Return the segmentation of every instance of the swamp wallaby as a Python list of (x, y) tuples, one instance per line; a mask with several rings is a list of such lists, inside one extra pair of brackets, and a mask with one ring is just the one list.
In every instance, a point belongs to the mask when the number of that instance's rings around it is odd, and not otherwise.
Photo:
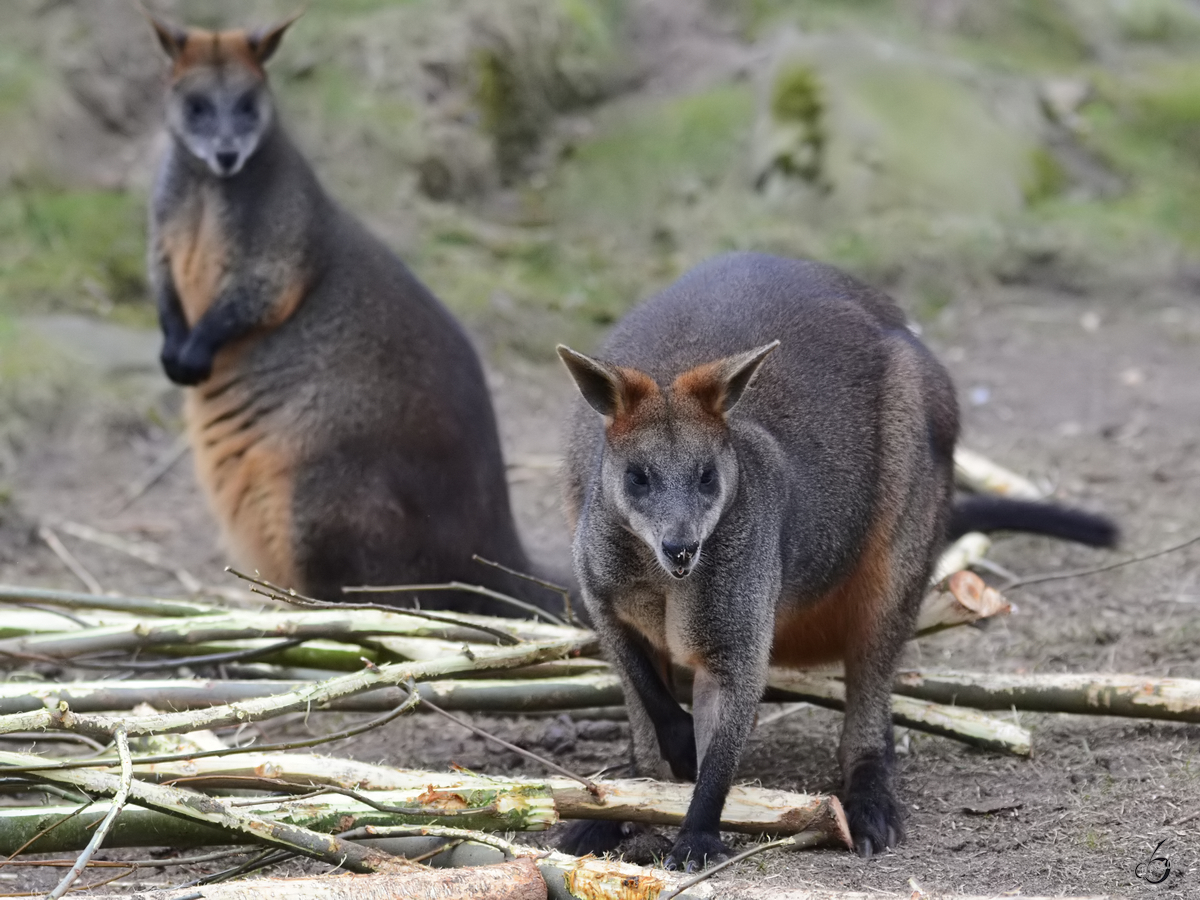
[[(459, 324), (393, 253), (326, 195), (309, 166), (279, 124), (264, 70), (291, 20), (262, 30), (216, 32), (178, 28), (151, 18), (161, 44), (172, 63), (165, 113), (171, 141), (153, 188), (149, 270), (164, 336), (161, 362), (170, 379), (187, 387), (186, 419), (199, 477), (236, 558), (274, 582), (323, 599), (341, 598), (344, 585), (463, 581), (548, 603), (543, 590), (472, 560), (474, 554), (525, 572), (529, 568), (515, 531), (492, 407), (478, 358)], [(513, 612), (472, 593), (427, 593), (425, 604), (470, 611)]]
[[(694, 795), (667, 864), (701, 865), (726, 855), (717, 830), (722, 808), (752, 726), (770, 665), (799, 666), (844, 659), (847, 700), (839, 753), (845, 808), (856, 847), (864, 856), (894, 845), (903, 835), (903, 816), (894, 795), (890, 688), (898, 655), (910, 635), (936, 557), (951, 528), (965, 530), (978, 521), (1109, 545), (1116, 539), (1112, 524), (1097, 516), (1042, 504), (980, 499), (953, 512), (952, 458), (958, 431), (958, 409), (949, 375), (907, 327), (903, 313), (887, 296), (825, 265), (739, 252), (705, 263), (625, 316), (595, 359), (560, 346), (559, 352), (583, 396), (570, 419), (565, 473), (575, 568), (587, 609), (623, 681), (638, 773), (696, 780)], [(694, 669), (693, 714), (681, 710), (664, 678), (668, 661)]]

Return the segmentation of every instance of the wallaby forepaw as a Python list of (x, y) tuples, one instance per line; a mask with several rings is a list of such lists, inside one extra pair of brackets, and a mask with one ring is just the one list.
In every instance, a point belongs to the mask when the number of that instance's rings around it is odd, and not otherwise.
[(203, 359), (193, 358), (186, 354), (168, 354), (164, 352), (161, 357), (161, 362), (165, 373), (172, 382), (185, 386), (194, 386), (203, 382), (211, 376), (212, 358)]
[(716, 833), (690, 832), (681, 832), (670, 854), (664, 859), (663, 866), (668, 869), (682, 869), (686, 872), (690, 873), (727, 859), (730, 854)]
[(903, 816), (900, 807), (888, 789), (877, 785), (864, 785), (860, 787), (853, 785), (847, 790), (844, 807), (855, 850), (862, 857), (869, 858), (874, 854), (897, 846), (904, 838)]

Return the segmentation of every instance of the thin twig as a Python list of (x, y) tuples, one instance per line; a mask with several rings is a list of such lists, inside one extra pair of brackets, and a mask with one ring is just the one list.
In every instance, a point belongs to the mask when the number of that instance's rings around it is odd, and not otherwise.
[(138, 544), (94, 527), (70, 521), (62, 521), (57, 524), (61, 530), (77, 538), (129, 556), (153, 568), (170, 573), (177, 579), (186, 591), (194, 594), (202, 589), (201, 583), (190, 573), (163, 560), (157, 547)]
[(123, 512), (167, 474), (189, 449), (189, 442), (186, 434), (180, 434), (168, 450), (161, 455), (144, 475), (128, 486), (123, 493), (120, 503), (113, 508), (111, 514), (116, 515)]
[(114, 659), (92, 660), (76, 658), (71, 660), (71, 667), (87, 669), (113, 669), (117, 668), (136, 671), (151, 671), (164, 669), (252, 660), (304, 644), (308, 638), (294, 638), (261, 647), (254, 647), (241, 650), (163, 660), (140, 661), (124, 659)]
[(789, 845), (798, 848), (812, 846), (824, 840), (824, 835), (802, 833), (793, 836), (760, 844), (707, 868), (695, 876), (684, 881), (668, 892), (660, 895), (660, 900), (669, 900), (709, 878), (728, 867), (770, 849)]
[(500, 850), (510, 857), (516, 857), (531, 848), (521, 846), (489, 833), (446, 826), (426, 825), (392, 826), (377, 826), (369, 825), (339, 833), (338, 837), (347, 841), (393, 837), (416, 836), (425, 836), (457, 838), (467, 842), (480, 843)]
[[(163, 868), (193, 865), (226, 859), (232, 856), (242, 855), (251, 852), (252, 848), (245, 847), (218, 851), (200, 855), (170, 859), (110, 860), (88, 860), (87, 868)], [(62, 868), (74, 865), (75, 859), (10, 859), (3, 862), (4, 867), (31, 867)]]
[(440, 614), (383, 604), (355, 604), (325, 601), (302, 595), (290, 589), (286, 589), (257, 577), (248, 575), (230, 567), (226, 567), (226, 571), (241, 579), (264, 588), (272, 593), (264, 595), (296, 606), (320, 609), (352, 610), (357, 609), (370, 609), (407, 615), (445, 624), (451, 624), (480, 631), (498, 639), (502, 643), (511, 645), (521, 642), (517, 637), (484, 625), (465, 621), (452, 615)]
[(79, 806), (76, 810), (37, 832), (34, 836), (25, 842), (4, 860), (0, 862), (0, 869), (4, 868), (26, 849), (38, 840), (72, 819), (80, 815), (87, 809), (93, 805), (95, 801), (89, 798), (86, 802)]
[(269, 848), (235, 866), (191, 881), (177, 887), (176, 890), (191, 887), (219, 883), (244, 874), (248, 874), (295, 857), (297, 854), (276, 848)]
[(342, 587), (343, 592), (349, 594), (372, 593), (406, 593), (458, 591), (477, 594), (543, 618), (555, 625), (566, 626), (561, 619), (533, 604), (481, 586), (455, 581), (445, 583), (378, 586), (370, 585)]
[(600, 789), (595, 783), (564, 768), (548, 759), (496, 736), (477, 726), (453, 715), (423, 697), (421, 703), (432, 711), (482, 737), (549, 768), (582, 784), (597, 801), (603, 797)]
[[(272, 744), (251, 745), (202, 751), (134, 757), (134, 762), (137, 766), (254, 752), (270, 752), (316, 746), (355, 736), (386, 724), (409, 710), (419, 702), (419, 694), (409, 690), (409, 697), (401, 704), (386, 714), (370, 720), (366, 723), (336, 732), (312, 738)], [(4, 773), (52, 771), (80, 768), (110, 767), (119, 764), (119, 760), (105, 759), (90, 759), (86, 760), (62, 760), (45, 764), (16, 767), (4, 767)]]
[(118, 790), (112, 798), (108, 812), (95, 831), (92, 838), (73, 866), (52, 892), (47, 896), (47, 900), (60, 900), (82, 874), (88, 862), (99, 848), (127, 801), (132, 784), (132, 765), (127, 736), (124, 727), (118, 727), (114, 735), (121, 766), (120, 782)]
[(341, 794), (380, 812), (408, 815), (452, 818), (457, 815), (477, 814), (491, 811), (491, 806), (446, 810), (429, 809), (424, 807), (403, 807), (380, 803), (364, 793), (339, 785), (332, 784), (302, 783), (256, 776), (218, 775), (199, 775), (172, 779), (160, 782), (168, 785), (185, 784), (193, 787), (206, 781), (215, 781), (224, 785), (243, 783), (246, 788), (253, 789), (279, 788), (284, 790), (297, 788), (304, 792), (280, 797), (253, 797), (240, 800), (228, 800), (230, 807), (253, 806), (300, 801), (331, 793)]
[(57, 742), (80, 743), (84, 744), (95, 750), (102, 752), (108, 749), (106, 745), (86, 735), (69, 732), (12, 732), (0, 734), (0, 740), (24, 740), (32, 742)]
[(1093, 575), (1117, 569), (1125, 566), (1150, 560), (1182, 550), (1200, 541), (1200, 534), (1185, 541), (1144, 555), (1136, 556), (1097, 567), (1048, 573), (1019, 578), (1006, 584), (1001, 588), (1001, 592), (1009, 592), (1020, 587), (1057, 580)]
[(51, 528), (46, 525), (40, 525), (37, 531), (38, 535), (73, 574), (82, 581), (90, 593), (97, 595), (103, 594), (103, 589), (95, 578), (65, 546)]
[(545, 579), (514, 569), (492, 560), (473, 554), (472, 560), (479, 563), (496, 568), (506, 573), (547, 589), (561, 596), (563, 603), (565, 621), (554, 616), (555, 623), (567, 626), (574, 620), (570, 596), (570, 592), (568, 588)]
[(463, 839), (453, 839), (433, 849), (414, 857), (405, 857), (410, 862), (419, 864), (431, 859), (460, 845), (464, 842)]

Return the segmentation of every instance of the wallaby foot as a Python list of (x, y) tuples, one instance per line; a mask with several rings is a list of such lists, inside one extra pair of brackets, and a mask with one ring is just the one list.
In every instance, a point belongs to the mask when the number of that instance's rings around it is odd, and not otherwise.
[(892, 761), (885, 757), (872, 756), (860, 759), (845, 776), (844, 808), (856, 852), (864, 858), (870, 858), (873, 854), (897, 846), (904, 838), (904, 828), (901, 809), (892, 791)]
[(701, 832), (681, 830), (671, 852), (662, 863), (666, 869), (682, 869), (689, 873), (693, 872), (726, 859), (731, 855), (716, 832)]
[(669, 852), (672, 846), (669, 840), (647, 825), (631, 822), (596, 821), (576, 820), (567, 824), (553, 843), (557, 850), (577, 856), (617, 853), (628, 862), (641, 865), (654, 865)]

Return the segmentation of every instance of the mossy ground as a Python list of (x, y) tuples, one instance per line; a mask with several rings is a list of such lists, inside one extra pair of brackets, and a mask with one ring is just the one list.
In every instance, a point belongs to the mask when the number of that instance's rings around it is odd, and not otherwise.
[[(758, 77), (727, 77), (684, 93), (626, 89), (610, 101), (602, 91), (574, 112), (585, 126), (554, 145), (555, 155), (514, 180), (499, 220), (488, 202), (433, 203), (417, 195), (415, 168), (426, 149), (429, 120), (422, 67), (441, 58), (457, 12), (428, 0), (341, 0), (314, 5), (297, 24), (271, 68), (285, 117), (335, 195), (379, 229), (447, 303), (496, 345), (545, 357), (557, 333), (583, 341), (616, 319), (635, 299), (705, 256), (729, 248), (753, 248), (825, 258), (896, 287), (920, 316), (945, 308), (963, 283), (1008, 276), (1025, 248), (1092, 267), (1152, 245), (1183, 257), (1200, 254), (1200, 26), (1193, 8), (1172, 0), (1089, 3), (1021, 0), (969, 5), (951, 22), (925, 22), (912, 6), (865, 0), (712, 2), (713, 15), (731, 16), (745, 41), (765, 40), (790, 28), (885, 47), (879, 61), (852, 69), (809, 60), (780, 72), (803, 71), (821, 91), (809, 123), (830, 180), (822, 190), (756, 191), (752, 169), (755, 122), (772, 88)], [(34, 165), (8, 172), (0, 197), (0, 310), (77, 310), (149, 324), (154, 316), (145, 295), (143, 187), (105, 190), (54, 180)], [(1093, 196), (1081, 190), (1044, 135), (1009, 128), (992, 101), (1015, 81), (1034, 87), (1045, 77), (1075, 78), (1095, 86), (1071, 139), (1121, 184), (1121, 190)], [(554, 61), (593, 85), (631, 58), (621, 42), (630, 5), (614, 0), (562, 0)], [(0, 39), (0, 128), (32, 120), (56, 75), (53, 63), (25, 46), (36, 21)], [(452, 114), (462, 127), (482, 129), (504, 110), (482, 108), (468, 53), (456, 75), (464, 92)], [(239, 5), (183, 3), (178, 14), (211, 27), (241, 20)], [(844, 135), (846, 116), (871, 139), (867, 151)], [(287, 13), (284, 3), (263, 3), (254, 22)]]

